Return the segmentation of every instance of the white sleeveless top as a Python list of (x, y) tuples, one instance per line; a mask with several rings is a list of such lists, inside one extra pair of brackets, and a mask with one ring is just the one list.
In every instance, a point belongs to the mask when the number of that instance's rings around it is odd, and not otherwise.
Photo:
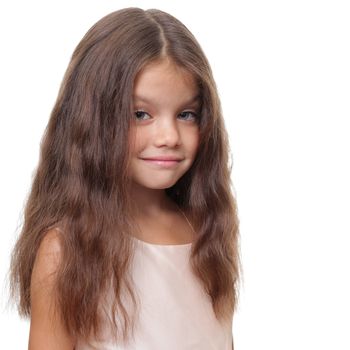
[(191, 270), (189, 262), (190, 252), (192, 243), (177, 245), (161, 245), (148, 243), (134, 238), (136, 242), (136, 247), (133, 265), (132, 275), (140, 300), (139, 316), (134, 335), (128, 343), (117, 344), (107, 338), (103, 341), (92, 343), (93, 347), (80, 340), (76, 345), (75, 350), (190, 350), (233, 350), (232, 321), (228, 324), (222, 324), (216, 319), (209, 296), (206, 294)]

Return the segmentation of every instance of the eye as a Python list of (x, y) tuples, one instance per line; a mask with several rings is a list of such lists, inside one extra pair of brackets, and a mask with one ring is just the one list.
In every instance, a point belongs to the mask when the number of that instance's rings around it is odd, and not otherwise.
[(135, 112), (135, 116), (137, 120), (145, 120), (145, 119), (141, 117), (144, 115), (149, 115), (145, 112), (140, 110), (136, 111)]
[[(198, 116), (196, 113), (189, 111), (185, 111), (181, 113), (178, 115), (183, 116), (190, 115), (191, 117), (191, 115), (193, 116), (189, 119), (195, 120), (199, 117)], [(183, 118), (186, 120), (188, 120), (188, 118)]]
[[(179, 114), (179, 116), (181, 116), (183, 120), (192, 120), (196, 121), (198, 119), (198, 115), (196, 113), (189, 111), (185, 111)], [(147, 112), (141, 110), (137, 110), (134, 114), (135, 114), (135, 118), (138, 120), (146, 120), (150, 118), (144, 118), (144, 116), (148, 115)]]

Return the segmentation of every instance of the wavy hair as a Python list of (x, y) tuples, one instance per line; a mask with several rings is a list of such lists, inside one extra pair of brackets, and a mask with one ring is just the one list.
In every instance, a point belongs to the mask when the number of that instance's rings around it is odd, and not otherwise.
[(221, 321), (231, 319), (237, 305), (241, 268), (239, 252), (239, 222), (231, 178), (230, 149), (217, 89), (209, 63), (198, 42), (185, 25), (168, 13), (155, 9), (146, 10), (130, 7), (110, 13), (94, 24), (86, 33), (75, 49), (59, 89), (57, 98), (40, 144), (40, 158), (32, 180), (31, 188), (24, 209), (24, 222), (12, 252), (10, 270), (10, 298), (16, 301), (20, 316), (29, 317), (31, 312), (30, 293), (31, 275), (36, 254), (43, 237), (52, 228), (59, 228), (62, 256), (55, 281), (57, 303), (65, 325), (71, 336), (87, 339), (92, 333), (97, 338), (102, 328), (102, 317), (99, 306), (107, 290), (112, 290), (112, 312), (124, 321), (120, 326), (114, 316), (111, 322), (117, 338), (127, 338), (135, 323), (122, 300), (122, 290), (127, 292), (134, 306), (137, 306), (137, 299), (128, 273), (135, 247), (130, 236), (134, 229), (129, 192), (131, 183), (128, 174), (130, 153), (129, 134), (132, 117), (132, 94), (135, 77), (147, 64), (166, 58), (191, 74), (196, 79), (201, 98), (201, 109), (199, 127), (200, 141), (197, 155), (191, 167), (166, 193), (188, 216), (197, 234), (191, 248), (190, 261), (192, 269), (210, 298), (217, 319)]

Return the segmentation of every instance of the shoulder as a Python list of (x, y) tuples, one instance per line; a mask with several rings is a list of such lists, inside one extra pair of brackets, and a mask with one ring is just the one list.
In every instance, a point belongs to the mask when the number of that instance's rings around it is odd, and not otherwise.
[(45, 281), (47, 282), (52, 281), (54, 275), (60, 263), (62, 253), (61, 244), (60, 233), (55, 229), (50, 229), (45, 235), (42, 239), (38, 248), (35, 259), (32, 273), (31, 288), (34, 293), (36, 285), (40, 284)]
[(53, 229), (48, 231), (42, 239), (38, 248), (31, 277), (30, 295), (31, 309), (31, 314), (29, 338), (29, 350), (39, 349), (62, 350), (72, 350), (74, 347), (74, 341), (72, 337), (68, 332), (61, 318), (60, 309), (57, 304), (55, 284), (56, 280), (56, 272), (61, 260), (61, 255), (60, 233)]
[(48, 254), (54, 254), (56, 255), (61, 253), (61, 233), (55, 228), (53, 228), (46, 232), (46, 233), (41, 241), (38, 252)]

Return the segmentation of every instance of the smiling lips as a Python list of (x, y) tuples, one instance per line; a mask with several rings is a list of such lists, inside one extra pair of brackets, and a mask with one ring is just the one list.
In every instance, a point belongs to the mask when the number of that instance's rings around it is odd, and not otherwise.
[(150, 160), (167, 161), (179, 161), (183, 160), (181, 158), (177, 156), (168, 155), (165, 155), (161, 156), (155, 156), (143, 158), (142, 159), (146, 160)]
[(140, 158), (150, 164), (159, 166), (167, 168), (170, 168), (178, 164), (182, 159), (176, 156), (159, 156), (155, 157), (145, 158)]

